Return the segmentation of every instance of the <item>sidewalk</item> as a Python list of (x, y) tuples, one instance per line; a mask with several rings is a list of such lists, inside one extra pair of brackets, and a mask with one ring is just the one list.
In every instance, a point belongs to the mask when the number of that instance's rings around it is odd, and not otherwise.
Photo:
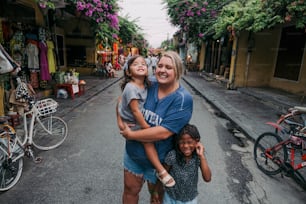
[(213, 106), (219, 110), (220, 110), (221, 114), (229, 120), (241, 131), (251, 139), (256, 139), (261, 134), (266, 131), (273, 131), (273, 129), (264, 123), (269, 121), (276, 122), (280, 114), (285, 113), (289, 107), (298, 106), (306, 106), (301, 104), (301, 97), (274, 89), (268, 88), (239, 88), (236, 90), (227, 90), (221, 82), (208, 77), (198, 72), (188, 72), (188, 74), (183, 76), (183, 80), (192, 87)]
[[(62, 117), (71, 112), (87, 101), (94, 96), (98, 94), (120, 80), (121, 79), (123, 75), (123, 70), (118, 70), (120, 71), (116, 71), (117, 77), (113, 78), (104, 78), (96, 76), (80, 76), (80, 80), (85, 80), (86, 83), (85, 88), (85, 94), (80, 96), (79, 97), (76, 93), (74, 99), (72, 99), (69, 97), (66, 99), (57, 99), (56, 97), (56, 100), (59, 104), (58, 111), (57, 109), (57, 114)], [(55, 97), (57, 96), (53, 96), (51, 97)]]

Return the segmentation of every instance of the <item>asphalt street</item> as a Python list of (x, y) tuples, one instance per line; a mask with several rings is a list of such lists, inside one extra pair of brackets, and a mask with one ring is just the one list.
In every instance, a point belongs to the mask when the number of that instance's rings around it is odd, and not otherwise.
[[(270, 88), (239, 88), (235, 90), (227, 90), (222, 82), (208, 77), (200, 72), (189, 72), (181, 78), (189, 85), (209, 103), (218, 110), (219, 110), (221, 115), (229, 120), (234, 124), (235, 128), (247, 135), (250, 139), (255, 140), (261, 133), (274, 130), (264, 123), (271, 121), (275, 122), (281, 114), (285, 113), (289, 107), (298, 106), (305, 106), (305, 104), (301, 104), (301, 97), (296, 95), (286, 93), (279, 90), (275, 90)], [(118, 77), (114, 78), (103, 79), (96, 76), (81, 76), (80, 78), (86, 80), (86, 90), (84, 95), (80, 96), (76, 95), (74, 99), (56, 99), (60, 104), (58, 114), (64, 117), (68, 113), (82, 104), (91, 98), (120, 80), (123, 75), (123, 71), (117, 71)]]

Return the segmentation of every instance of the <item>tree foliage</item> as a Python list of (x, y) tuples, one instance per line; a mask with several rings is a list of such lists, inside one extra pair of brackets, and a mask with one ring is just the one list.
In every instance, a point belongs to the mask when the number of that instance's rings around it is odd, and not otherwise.
[[(117, 38), (119, 27), (118, 13), (119, 8), (117, 4), (117, 0), (65, 0), (67, 7), (69, 7), (76, 11), (81, 13), (89, 19), (91, 20), (91, 25), (93, 28), (97, 38), (97, 41), (107, 42), (111, 44), (113, 40)], [(55, 1), (51, 0), (35, 0), (41, 8), (45, 9), (46, 8), (55, 9)]]
[(180, 27), (181, 31), (186, 33), (190, 42), (199, 42), (199, 40), (203, 40), (210, 36), (217, 38), (228, 32), (229, 32), (233, 35), (242, 30), (248, 30), (253, 32), (257, 32), (267, 28), (271, 28), (277, 24), (289, 22), (295, 24), (297, 28), (305, 28), (306, 18), (306, 11), (305, 13), (306, 4), (305, 0), (231, 0), (209, 0), (205, 1), (197, 0), (164, 0), (164, 3), (170, 18), (170, 22), (174, 25)]

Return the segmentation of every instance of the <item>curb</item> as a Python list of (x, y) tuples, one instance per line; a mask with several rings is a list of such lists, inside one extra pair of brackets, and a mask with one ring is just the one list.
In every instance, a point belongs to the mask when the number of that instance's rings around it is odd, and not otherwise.
[(218, 106), (216, 103), (216, 100), (212, 100), (196, 88), (189, 80), (184, 77), (181, 78), (198, 94), (203, 98), (211, 105), (221, 113), (220, 115), (230, 121), (234, 126), (234, 128), (235, 128), (242, 132), (247, 137), (253, 141), (257, 138), (258, 134), (249, 129), (243, 125), (241, 125), (241, 121), (236, 120), (227, 113), (221, 106), (222, 105)]

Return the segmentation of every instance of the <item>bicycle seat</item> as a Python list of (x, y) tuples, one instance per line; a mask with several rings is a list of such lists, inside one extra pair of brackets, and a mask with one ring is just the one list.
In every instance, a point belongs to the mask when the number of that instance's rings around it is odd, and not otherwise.
[(302, 113), (306, 113), (306, 107), (298, 106), (294, 106), (294, 109)]
[(293, 121), (289, 120), (290, 119), (286, 119), (284, 120), (286, 124), (290, 125), (295, 126), (303, 127), (303, 124)]

